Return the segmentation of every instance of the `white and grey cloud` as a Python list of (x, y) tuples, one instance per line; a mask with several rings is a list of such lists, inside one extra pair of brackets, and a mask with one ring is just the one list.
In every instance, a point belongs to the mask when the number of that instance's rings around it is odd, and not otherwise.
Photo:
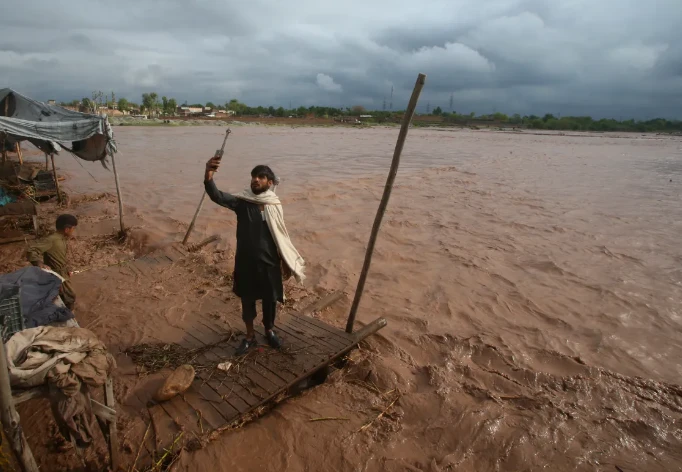
[(0, 20), (0, 83), (41, 99), (69, 100), (89, 96), (93, 90), (112, 91), (136, 102), (143, 92), (153, 91), (187, 102), (220, 102), (235, 98), (253, 105), (314, 105), (383, 107), (394, 87), (393, 109), (403, 108), (419, 71), (428, 75), (421, 101), (422, 112), (427, 105), (449, 109), (451, 96), (454, 109), (460, 112), (552, 113), (644, 118), (655, 116), (682, 118), (682, 1), (580, 0), (550, 2), (543, 0), (430, 0), (402, 4), (387, 0), (334, 2), (255, 0), (239, 3), (211, 0), (149, 2), (124, 0), (115, 3), (84, 0), (56, 3), (45, 0), (24, 0), (3, 11)]

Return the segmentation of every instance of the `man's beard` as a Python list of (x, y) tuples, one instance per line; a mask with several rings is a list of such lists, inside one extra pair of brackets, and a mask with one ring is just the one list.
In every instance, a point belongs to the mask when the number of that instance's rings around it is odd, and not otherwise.
[(252, 192), (257, 195), (261, 194), (268, 190), (268, 188), (266, 187), (260, 187), (260, 186), (256, 188), (252, 187), (251, 188)]

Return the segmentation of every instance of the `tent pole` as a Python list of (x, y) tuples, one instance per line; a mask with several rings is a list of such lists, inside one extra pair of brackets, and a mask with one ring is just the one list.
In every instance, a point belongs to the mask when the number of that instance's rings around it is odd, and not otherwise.
[(14, 401), (12, 397), (11, 387), (4, 343), (0, 337), (0, 414), (4, 431), (6, 436), (23, 472), (36, 472), (39, 470), (28, 444), (20, 423), (20, 418), (14, 406)]
[(62, 195), (60, 189), (54, 158), (54, 153), (50, 154), (52, 164), (53, 174), (57, 192), (58, 200), (58, 201), (61, 205), (62, 201)]
[(113, 170), (114, 174), (117, 193), (119, 210), (120, 230), (120, 234), (123, 235), (125, 231), (124, 220), (122, 197), (121, 195), (119, 179), (116, 166), (114, 154), (110, 154), (112, 162)]
[(49, 170), (48, 155), (48, 153), (45, 153), (45, 169), (46, 171)]
[[(2, 141), (1, 139), (0, 144), (2, 147), (2, 162), (5, 163), (7, 158), (7, 152), (6, 154), (5, 144), (7, 133), (3, 131), (2, 137)], [(4, 114), (3, 116), (7, 117), (8, 115), (9, 94), (5, 97), (4, 104)]]
[(23, 158), (21, 150), (20, 143), (18, 142), (16, 142), (16, 152), (18, 156), (20, 164), (23, 165)]
[(415, 112), (416, 106), (422, 89), (425, 83), (426, 76), (423, 74), (419, 74), (407, 108), (404, 114), (400, 131), (394, 152), (393, 158), (381, 201), (375, 218), (367, 248), (364, 262), (347, 322), (346, 333), (352, 333), (355, 319), (371, 262), (374, 248), (377, 238), (383, 216), (386, 209), (397, 173), (401, 155), (411, 121)]

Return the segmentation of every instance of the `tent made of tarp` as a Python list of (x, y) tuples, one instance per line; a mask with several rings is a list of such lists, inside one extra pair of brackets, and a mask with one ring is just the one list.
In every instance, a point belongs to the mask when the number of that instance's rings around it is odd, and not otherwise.
[[(9, 88), (0, 89), (0, 148), (5, 159), (5, 142), (16, 143), (27, 140), (46, 154), (52, 156), (52, 163), (57, 189), (58, 181), (54, 164), (54, 155), (64, 149), (87, 161), (100, 161), (105, 168), (107, 157), (111, 158), (115, 178), (118, 197), (121, 232), (124, 232), (122, 200), (114, 155), (117, 151), (111, 127), (106, 116), (87, 114), (69, 110), (59, 106), (46, 104), (27, 97)], [(61, 195), (58, 189), (58, 194), (61, 202)]]
[(51, 105), (31, 99), (9, 88), (0, 89), (0, 132), (10, 143), (27, 140), (47, 154), (59, 153), (63, 148), (86, 161), (100, 161), (104, 164), (107, 155), (111, 156), (117, 151), (111, 127), (106, 116), (100, 116), (72, 111), (56, 105)]

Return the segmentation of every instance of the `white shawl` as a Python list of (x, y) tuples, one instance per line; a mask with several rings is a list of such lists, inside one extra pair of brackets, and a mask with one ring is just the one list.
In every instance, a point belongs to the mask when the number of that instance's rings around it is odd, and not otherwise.
[(264, 206), (265, 219), (282, 258), (293, 274), (297, 282), (301, 283), (305, 278), (304, 272), (305, 266), (304, 260), (298, 252), (291, 241), (285, 226), (282, 206), (278, 196), (272, 190), (268, 190), (260, 194), (254, 194), (250, 188), (233, 195), (237, 198)]

